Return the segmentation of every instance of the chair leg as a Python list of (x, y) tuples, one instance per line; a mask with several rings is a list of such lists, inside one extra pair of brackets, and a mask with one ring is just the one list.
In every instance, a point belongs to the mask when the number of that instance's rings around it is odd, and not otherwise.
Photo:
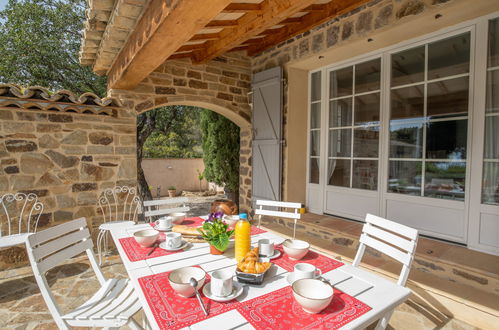
[(97, 239), (97, 247), (99, 258), (99, 266), (103, 265), (102, 264), (102, 260), (103, 236), (105, 235), (106, 231), (102, 230), (100, 230)]
[(375, 330), (384, 330), (388, 325), (390, 319), (393, 313), (393, 310), (384, 315), (378, 322), (375, 328)]

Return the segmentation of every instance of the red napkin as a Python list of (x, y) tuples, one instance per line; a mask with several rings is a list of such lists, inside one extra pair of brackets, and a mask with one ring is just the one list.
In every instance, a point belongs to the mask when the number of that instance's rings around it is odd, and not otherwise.
[(296, 301), (293, 296), (292, 288), (288, 286), (281, 289), (247, 301), (242, 303), (236, 309), (257, 329), (337, 329), (345, 325), (358, 317), (372, 309), (370, 307), (355, 298), (335, 289), (333, 299), (326, 309), (317, 314), (310, 314), (304, 311), (301, 306)]
[[(133, 237), (128, 237), (119, 239), (121, 245), (129, 260), (129, 261), (133, 262), (167, 255), (181, 252), (184, 250), (174, 251), (167, 251), (163, 249), (158, 246), (151, 255), (146, 255), (151, 251), (151, 247), (143, 247), (138, 244)], [(162, 241), (164, 240), (164, 233), (160, 233), (160, 237), (159, 240)]]
[(277, 258), (272, 260), (272, 262), (290, 272), (294, 272), (294, 266), (298, 263), (308, 263), (313, 265), (320, 269), (324, 273), (328, 272), (344, 265), (344, 263), (328, 257), (317, 253), (313, 251), (309, 251), (302, 259), (298, 260), (291, 260), (288, 256), (284, 251), (282, 245), (274, 247), (281, 252), (281, 256)]

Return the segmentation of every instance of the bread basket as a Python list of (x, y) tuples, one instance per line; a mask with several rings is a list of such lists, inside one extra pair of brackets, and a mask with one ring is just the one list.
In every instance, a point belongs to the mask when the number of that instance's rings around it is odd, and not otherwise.
[(265, 274), (269, 271), (268, 270), (272, 268), (272, 266), (265, 271), (266, 272), (256, 274), (252, 273), (247, 273), (239, 271), (239, 269), (236, 269), (236, 276), (238, 280), (238, 282), (242, 283), (249, 284), (259, 285), (263, 283)]

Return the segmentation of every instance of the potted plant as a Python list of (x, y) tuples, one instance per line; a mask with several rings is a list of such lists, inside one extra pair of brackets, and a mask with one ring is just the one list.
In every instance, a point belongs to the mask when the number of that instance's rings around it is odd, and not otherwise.
[(234, 230), (228, 230), (228, 226), (222, 219), (224, 215), (222, 212), (218, 212), (210, 214), (208, 219), (203, 223), (202, 229), (200, 228), (197, 229), (204, 239), (209, 243), (210, 247), (210, 253), (215, 255), (219, 254), (223, 254), (229, 245), (230, 238), (234, 232)]
[(168, 187), (168, 193), (169, 197), (175, 197), (176, 195), (176, 188), (175, 186), (172, 186)]

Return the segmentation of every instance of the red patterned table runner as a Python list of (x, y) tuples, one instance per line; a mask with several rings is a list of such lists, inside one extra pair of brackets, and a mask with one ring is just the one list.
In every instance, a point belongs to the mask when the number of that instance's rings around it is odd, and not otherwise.
[(281, 252), (281, 256), (277, 258), (272, 260), (272, 262), (290, 272), (294, 272), (294, 266), (298, 263), (308, 263), (312, 264), (318, 268), (324, 273), (328, 272), (344, 265), (344, 263), (320, 254), (313, 251), (309, 251), (302, 259), (298, 260), (292, 260), (285, 254), (281, 245), (275, 247)]
[(337, 329), (345, 325), (358, 317), (372, 309), (370, 307), (355, 298), (335, 289), (333, 298), (329, 306), (324, 310), (317, 314), (312, 314), (306, 313), (294, 298), (291, 287), (288, 286), (281, 289), (247, 301), (237, 307), (238, 311), (257, 329)]
[[(179, 329), (223, 313), (227, 312), (236, 308), (240, 303), (235, 300), (223, 303), (216, 302), (205, 297), (200, 289), (200, 294), (209, 314), (205, 316), (195, 296), (188, 298), (180, 297), (171, 287), (168, 280), (169, 271), (164, 273), (143, 277), (138, 280), (145, 297), (157, 323), (160, 329)], [(205, 284), (210, 280), (208, 275)]]

